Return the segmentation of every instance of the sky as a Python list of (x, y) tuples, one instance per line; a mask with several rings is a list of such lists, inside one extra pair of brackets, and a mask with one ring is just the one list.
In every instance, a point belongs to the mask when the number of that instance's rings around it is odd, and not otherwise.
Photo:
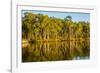
[(88, 21), (89, 23), (90, 19), (90, 14), (89, 13), (85, 13), (73, 12), (61, 12), (47, 11), (43, 11), (29, 10), (22, 10), (22, 15), (26, 12), (31, 12), (35, 14), (40, 14), (38, 13), (42, 14), (47, 15), (50, 17), (54, 16), (54, 17), (63, 19), (67, 16), (71, 16), (73, 21), (77, 22), (82, 21), (86, 21), (87, 22)]

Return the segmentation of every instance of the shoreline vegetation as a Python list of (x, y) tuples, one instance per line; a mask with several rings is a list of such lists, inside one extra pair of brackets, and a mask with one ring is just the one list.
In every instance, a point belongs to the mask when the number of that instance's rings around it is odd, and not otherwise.
[(32, 42), (33, 43), (37, 41), (41, 41), (45, 42), (50, 41), (58, 41), (77, 40), (75, 41), (79, 40), (83, 40), (91, 38), (90, 37), (90, 23), (85, 21), (81, 21), (77, 22), (73, 21), (72, 17), (70, 16), (65, 16), (65, 18), (63, 19), (58, 18), (54, 17), (49, 17), (48, 15), (40, 14), (35, 14), (30, 12), (26, 12), (22, 18), (22, 44), (25, 43), (25, 40), (28, 44), (28, 42)]

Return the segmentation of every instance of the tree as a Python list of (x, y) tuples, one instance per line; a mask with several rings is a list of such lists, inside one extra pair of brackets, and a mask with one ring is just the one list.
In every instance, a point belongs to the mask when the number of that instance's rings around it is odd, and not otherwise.
[(67, 16), (63, 19), (66, 21), (72, 21), (72, 17), (71, 16)]
[(74, 40), (79, 38), (79, 39), (81, 38), (86, 39), (84, 38), (88, 39), (90, 36), (89, 31), (90, 33), (90, 28), (89, 24), (91, 23), (83, 21), (76, 22), (72, 21), (72, 17), (71, 16), (67, 16), (63, 19), (54, 17), (50, 17), (47, 15), (40, 14), (36, 14), (28, 12), (26, 12), (22, 18), (22, 38), (24, 38), (28, 40), (38, 40), (36, 41), (40, 40), (44, 40), (45, 41), (46, 39), (51, 40), (51, 39), (60, 40), (66, 40), (64, 41), (70, 40)]

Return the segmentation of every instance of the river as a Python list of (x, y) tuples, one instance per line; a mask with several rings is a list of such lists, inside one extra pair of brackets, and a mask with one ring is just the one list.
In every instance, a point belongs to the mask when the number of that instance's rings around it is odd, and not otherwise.
[(33, 44), (31, 43), (28, 45), (24, 47), (22, 47), (22, 62), (32, 62), (47, 61), (55, 61), (70, 60), (82, 60), (89, 59), (90, 55), (90, 44), (89, 40), (84, 40), (86, 41), (64, 41), (56, 42), (58, 41), (52, 42), (38, 42)]

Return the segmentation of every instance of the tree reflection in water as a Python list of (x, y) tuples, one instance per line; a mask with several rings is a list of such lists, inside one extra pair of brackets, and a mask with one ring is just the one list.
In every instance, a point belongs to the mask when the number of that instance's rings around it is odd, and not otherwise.
[(52, 61), (67, 60), (72, 60), (85, 59), (89, 59), (90, 53), (90, 41), (88, 40), (84, 40), (86, 41), (69, 41), (55, 42), (46, 42), (42, 43), (44, 42), (39, 42), (34, 44), (30, 44), (25, 47), (22, 47), (22, 62), (31, 62), (46, 61)]

